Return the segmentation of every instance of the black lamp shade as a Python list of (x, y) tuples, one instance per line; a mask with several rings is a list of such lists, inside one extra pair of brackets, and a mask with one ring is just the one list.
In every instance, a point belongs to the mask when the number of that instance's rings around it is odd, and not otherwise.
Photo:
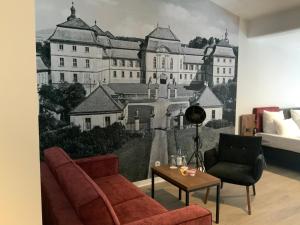
[(203, 108), (199, 106), (193, 105), (188, 108), (185, 113), (185, 117), (187, 121), (193, 124), (199, 124), (203, 123), (203, 122), (206, 118), (206, 114), (204, 109)]

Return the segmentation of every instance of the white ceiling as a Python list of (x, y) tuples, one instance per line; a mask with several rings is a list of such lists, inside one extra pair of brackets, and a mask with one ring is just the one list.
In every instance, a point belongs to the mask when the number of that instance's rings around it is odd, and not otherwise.
[(256, 18), (268, 15), (277, 13), (278, 12), (288, 10), (296, 7), (300, 7), (300, 0), (212, 0), (212, 1), (231, 12), (241, 17), (241, 18), (250, 20)]

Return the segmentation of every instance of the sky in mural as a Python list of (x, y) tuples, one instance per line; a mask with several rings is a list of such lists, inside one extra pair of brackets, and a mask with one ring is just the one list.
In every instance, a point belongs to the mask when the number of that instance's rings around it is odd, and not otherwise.
[[(225, 29), (228, 29), (229, 37), (231, 44), (238, 45), (238, 40), (239, 18), (208, 0), (187, 0), (183, 1), (177, 0), (87, 0), (83, 1), (74, 1), (77, 16), (84, 20), (88, 25), (93, 25), (95, 20), (100, 27), (111, 32), (116, 36), (126, 36), (143, 38), (154, 29), (155, 26), (170, 27), (183, 43), (187, 43), (196, 36), (200, 36), (208, 38), (212, 36), (219, 38), (224, 37)], [(54, 29), (56, 25), (66, 20), (70, 13), (71, 1), (51, 0), (38, 0), (36, 3), (36, 29), (41, 30), (50, 28)]]

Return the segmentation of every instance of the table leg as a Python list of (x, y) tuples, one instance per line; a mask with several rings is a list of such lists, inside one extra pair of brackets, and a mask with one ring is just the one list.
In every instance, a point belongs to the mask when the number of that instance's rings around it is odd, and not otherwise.
[(190, 192), (186, 191), (186, 206), (189, 206), (189, 193)]
[(151, 195), (153, 199), (154, 197), (154, 174), (152, 170), (152, 176), (151, 189)]
[(183, 199), (182, 198), (182, 191), (180, 187), (179, 189), (179, 200)]
[(216, 222), (218, 225), (219, 221), (219, 214), (220, 200), (220, 185), (217, 185), (216, 201)]

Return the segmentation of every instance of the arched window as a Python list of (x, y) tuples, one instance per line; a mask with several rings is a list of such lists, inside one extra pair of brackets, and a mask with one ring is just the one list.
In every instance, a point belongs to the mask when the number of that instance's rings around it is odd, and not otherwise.
[(162, 61), (162, 68), (165, 69), (165, 58), (163, 56)]
[(153, 59), (153, 68), (157, 68), (157, 58), (155, 56)]
[(173, 70), (173, 58), (171, 58), (170, 63), (170, 69)]

